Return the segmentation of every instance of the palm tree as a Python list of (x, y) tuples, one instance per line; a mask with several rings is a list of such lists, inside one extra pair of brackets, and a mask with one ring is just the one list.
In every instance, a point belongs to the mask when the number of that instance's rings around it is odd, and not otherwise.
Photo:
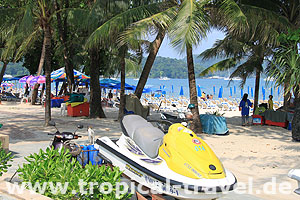
[[(169, 30), (173, 46), (179, 49), (180, 52), (186, 52), (187, 58), (188, 75), (190, 94), (190, 103), (195, 105), (195, 109), (192, 109), (193, 117), (192, 130), (197, 133), (201, 133), (202, 129), (200, 121), (198, 105), (197, 93), (195, 77), (194, 69), (193, 54), (193, 46), (198, 45), (203, 38), (206, 37), (206, 33), (210, 30), (210, 18), (208, 14), (209, 8), (213, 5), (211, 1), (192, 1), (184, 0), (180, 2), (177, 14), (173, 24)], [(224, 16), (227, 20), (228, 24), (230, 23), (234, 28), (240, 23), (245, 21), (245, 17), (241, 12), (238, 6), (232, 1), (228, 1), (218, 1), (214, 2), (223, 12)], [(236, 21), (232, 21), (233, 18)]]
[[(295, 30), (300, 27), (300, 0), (253, 0), (251, 1), (243, 0), (238, 2), (239, 6), (245, 9), (244, 10), (250, 9), (251, 10), (255, 10), (261, 13), (265, 16), (270, 19), (269, 27), (275, 24), (281, 23), (285, 23), (285, 28), (282, 29), (282, 27), (278, 29), (279, 34), (281, 32), (287, 33), (288, 29)], [(288, 89), (289, 77), (286, 77), (284, 84), (283, 82), (284, 90), (284, 107), (287, 108), (287, 104), (290, 94)], [(268, 37), (268, 35), (262, 33), (263, 37)], [(254, 18), (257, 16), (255, 14), (251, 16)], [(276, 78), (277, 77), (271, 77)]]
[[(51, 104), (50, 100), (51, 88), (51, 80), (50, 76), (51, 70), (51, 41), (52, 37), (51, 24), (51, 19), (53, 18), (54, 10), (54, 6), (53, 1), (49, 1), (39, 0), (35, 1), (31, 0), (26, 1), (22, 2), (23, 4), (19, 7), (13, 9), (9, 9), (10, 13), (6, 8), (0, 9), (0, 13), (4, 15), (4, 17), (14, 19), (11, 23), (11, 26), (16, 26), (17, 29), (13, 38), (18, 41), (22, 41), (22, 43), (18, 49), (18, 51), (16, 55), (16, 59), (20, 58), (29, 46), (36, 40), (38, 35), (43, 34), (44, 41), (42, 49), (44, 48), (45, 52), (45, 65), (46, 87), (46, 95), (45, 118), (46, 127), (51, 119)], [(10, 41), (12, 45), (12, 39), (11, 41)]]
[(276, 77), (276, 85), (278, 86), (287, 83), (286, 93), (292, 90), (294, 94), (295, 98), (295, 111), (292, 123), (292, 138), (297, 141), (300, 141), (300, 58), (298, 46), (300, 42), (300, 28), (295, 31), (291, 31), (287, 34), (282, 34), (279, 38), (280, 43), (281, 41), (282, 47), (278, 48), (270, 62), (268, 69), (269, 76)]

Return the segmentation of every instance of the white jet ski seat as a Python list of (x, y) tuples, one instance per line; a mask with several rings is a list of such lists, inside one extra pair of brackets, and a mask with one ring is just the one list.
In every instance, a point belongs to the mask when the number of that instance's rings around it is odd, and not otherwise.
[(159, 148), (162, 145), (164, 133), (159, 129), (155, 127), (149, 122), (148, 122), (142, 117), (138, 115), (125, 115), (121, 121), (121, 127), (124, 134), (132, 139), (141, 149), (145, 154), (152, 158), (153, 158), (157, 157)]

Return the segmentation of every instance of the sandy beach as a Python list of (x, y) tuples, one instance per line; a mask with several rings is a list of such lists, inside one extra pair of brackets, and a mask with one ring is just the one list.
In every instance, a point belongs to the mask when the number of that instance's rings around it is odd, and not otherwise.
[[(234, 173), (238, 181), (246, 184), (247, 189), (239, 191), (256, 196), (262, 199), (291, 200), (295, 200), (300, 198), (292, 192), (297, 186), (296, 181), (287, 177), (288, 171), (293, 168), (300, 168), (300, 144), (292, 141), (291, 132), (284, 128), (271, 126), (241, 126), (240, 111), (224, 111), (230, 133), (228, 136), (220, 136), (203, 134), (199, 135), (202, 138), (210, 145), (222, 162), (224, 166)], [(0, 106), (0, 121), (4, 126), (0, 130), (0, 134), (10, 135), (10, 148), (16, 156), (8, 173), (13, 174), (17, 167), (24, 161), (23, 157), (30, 154), (34, 145), (37, 147), (42, 146), (46, 148), (52, 138), (46, 134), (56, 131), (54, 127), (44, 127), (44, 110), (42, 106), (33, 106), (25, 104), (12, 104), (7, 102), (3, 102)], [(52, 108), (52, 119), (56, 122), (58, 130), (69, 131), (75, 131), (77, 123), (86, 126), (92, 126), (95, 131), (96, 137), (100, 137), (105, 135), (116, 138), (122, 133), (119, 124), (116, 120), (118, 111), (116, 108), (105, 108), (107, 119), (89, 119), (85, 117), (80, 117), (76, 118), (60, 116), (60, 108)], [(288, 182), (285, 184), (292, 187), (285, 190), (290, 194), (283, 194), (280, 190), (279, 185), (283, 186), (284, 182)], [(86, 128), (78, 131), (78, 134), (85, 136), (81, 140), (83, 143), (87, 138), (87, 133)], [(201, 114), (210, 110), (200, 110)], [(40, 149), (36, 148), (36, 152)]]

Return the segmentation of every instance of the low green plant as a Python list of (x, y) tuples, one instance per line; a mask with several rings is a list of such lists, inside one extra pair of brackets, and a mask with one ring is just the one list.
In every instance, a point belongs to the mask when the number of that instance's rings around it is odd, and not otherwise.
[[(99, 167), (90, 163), (83, 168), (68, 152), (69, 150), (63, 151), (65, 150), (60, 151), (48, 148), (44, 151), (42, 150), (37, 154), (35, 153), (25, 158), (28, 163), (23, 164), (23, 166), (18, 168), (19, 175), (23, 182), (29, 183), (33, 186), (38, 184), (42, 187), (45, 186), (45, 191), (35, 191), (54, 199), (103, 199), (107, 200), (122, 199), (128, 199), (130, 196), (127, 191), (123, 193), (123, 195), (118, 196), (116, 192), (116, 186), (120, 180), (122, 172), (117, 168), (112, 169), (104, 165)], [(103, 183), (110, 183), (113, 189), (111, 193), (104, 194), (98, 187)], [(57, 191), (54, 193), (53, 187), (60, 185), (67, 190), (61, 191)], [(88, 185), (78, 184), (81, 182), (86, 182)], [(126, 188), (121, 187), (121, 191)], [(91, 187), (90, 183), (94, 183)], [(104, 189), (108, 189), (105, 185)]]
[(13, 156), (11, 152), (7, 153), (3, 148), (2, 146), (2, 142), (0, 140), (0, 176), (2, 176), (4, 172), (7, 172), (8, 168), (12, 165), (7, 163), (13, 159)]
[(222, 113), (218, 110), (210, 112), (206, 112), (206, 114), (220, 116), (222, 116), (226, 113)]

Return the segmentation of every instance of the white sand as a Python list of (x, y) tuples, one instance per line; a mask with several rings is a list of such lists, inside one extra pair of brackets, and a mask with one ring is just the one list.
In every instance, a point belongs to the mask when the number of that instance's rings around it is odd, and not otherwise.
[[(287, 176), (288, 171), (293, 168), (300, 168), (300, 144), (292, 141), (291, 132), (280, 127), (266, 126), (252, 126), (244, 127), (240, 126), (241, 122), (239, 111), (226, 111), (225, 115), (230, 132), (229, 136), (203, 135), (200, 136), (210, 145), (223, 163), (223, 165), (235, 174), (239, 182), (243, 182), (247, 184), (249, 179), (253, 178), (253, 190), (252, 194), (261, 198), (266, 199), (287, 200), (285, 199), (295, 200), (300, 198), (292, 192), (297, 186), (296, 181), (289, 179)], [(11, 105), (4, 102), (0, 106), (0, 122), (5, 125), (0, 129), (0, 133), (10, 135), (10, 144), (22, 144), (35, 141), (49, 141), (49, 137), (46, 133), (55, 131), (54, 127), (43, 127), (44, 111), (41, 106), (21, 105)], [(108, 119), (90, 119), (83, 117), (75, 118), (59, 116), (60, 109), (54, 108), (52, 111), (52, 117), (57, 124), (57, 127), (65, 131), (73, 131), (78, 123), (82, 124), (86, 126), (93, 126), (97, 137), (108, 135), (112, 137), (117, 137), (122, 133), (118, 122), (114, 120), (117, 118), (117, 110), (109, 108), (105, 109)], [(264, 184), (272, 181), (272, 177), (275, 177), (277, 183), (276, 188), (277, 194), (269, 194), (263, 193)], [(286, 181), (293, 187), (288, 190), (291, 194), (279, 194), (279, 184)], [(87, 138), (86, 129), (77, 131), (78, 133), (85, 136), (83, 139)], [(272, 189), (270, 183), (264, 186), (268, 193)], [(200, 110), (203, 113), (208, 110)]]

